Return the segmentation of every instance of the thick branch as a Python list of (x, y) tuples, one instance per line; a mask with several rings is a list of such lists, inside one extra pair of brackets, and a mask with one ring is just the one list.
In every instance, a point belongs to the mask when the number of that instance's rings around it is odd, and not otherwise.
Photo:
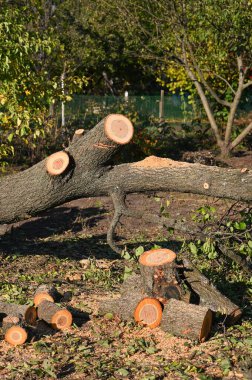
[(243, 90), (243, 86), (245, 73), (242, 69), (243, 64), (242, 59), (239, 55), (237, 58), (237, 63), (239, 75), (238, 87), (233, 101), (230, 108), (230, 112), (228, 118), (225, 134), (225, 141), (226, 147), (230, 142), (230, 140), (232, 128), (235, 116), (241, 97)]
[(199, 96), (201, 100), (206, 113), (212, 129), (214, 133), (217, 143), (220, 148), (222, 147), (223, 143), (218, 127), (211, 108), (207, 98), (201, 85), (196, 76), (190, 68), (186, 57), (186, 52), (184, 52), (184, 66), (188, 76), (193, 82), (195, 86)]
[(252, 131), (252, 121), (235, 139), (230, 145), (231, 149), (233, 149), (238, 145), (239, 145), (242, 140)]
[(187, 44), (189, 48), (190, 53), (193, 64), (194, 67), (200, 79), (200, 80), (206, 89), (218, 103), (222, 105), (227, 107), (231, 107), (231, 103), (224, 100), (220, 98), (217, 94), (205, 79), (204, 75), (202, 71), (196, 62), (191, 45), (190, 45), (188, 41)]

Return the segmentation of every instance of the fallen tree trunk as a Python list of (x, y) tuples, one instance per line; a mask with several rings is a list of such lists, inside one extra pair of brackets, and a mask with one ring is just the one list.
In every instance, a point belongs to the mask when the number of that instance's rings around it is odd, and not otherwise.
[[(128, 143), (133, 135), (133, 128), (129, 120), (121, 115), (109, 115), (90, 131), (74, 139), (65, 152), (68, 157), (66, 168), (58, 175), (51, 175), (47, 170), (49, 158), (20, 173), (0, 178), (0, 224), (11, 223), (34, 216), (40, 212), (59, 205), (71, 200), (87, 197), (110, 195), (114, 203), (115, 213), (111, 226), (108, 232), (108, 241), (112, 248), (116, 250), (113, 241), (113, 232), (122, 214), (128, 215), (124, 201), (127, 193), (154, 191), (174, 191), (199, 194), (244, 201), (252, 201), (252, 171), (245, 171), (178, 162), (168, 159), (151, 156), (141, 161), (114, 166), (110, 164), (111, 158), (124, 144)], [(59, 159), (51, 164), (57, 170), (63, 163)]]
[(211, 311), (220, 313), (226, 316), (226, 321), (225, 321), (227, 325), (235, 324), (241, 317), (242, 313), (241, 309), (228, 298), (226, 297), (214, 287), (206, 277), (194, 267), (188, 259), (183, 259), (183, 263), (185, 268), (184, 273), (185, 278), (188, 283), (195, 293), (197, 293), (199, 297), (200, 305), (208, 307)]

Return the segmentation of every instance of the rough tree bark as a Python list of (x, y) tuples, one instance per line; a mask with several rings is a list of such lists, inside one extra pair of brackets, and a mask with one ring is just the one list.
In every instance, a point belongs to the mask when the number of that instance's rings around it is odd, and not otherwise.
[(69, 157), (69, 165), (61, 175), (51, 176), (46, 169), (46, 159), (28, 169), (17, 174), (4, 177), (0, 179), (0, 224), (9, 224), (35, 215), (42, 211), (59, 205), (71, 200), (87, 197), (110, 195), (114, 203), (115, 213), (108, 234), (108, 241), (111, 247), (118, 251), (113, 242), (113, 232), (121, 215), (136, 215), (125, 208), (125, 197), (127, 193), (154, 191), (174, 191), (199, 194), (244, 201), (252, 201), (252, 171), (245, 171), (178, 162), (168, 159), (151, 156), (139, 162), (116, 165), (111, 165), (111, 158), (123, 145), (129, 142), (133, 134), (133, 128), (129, 120), (121, 115), (109, 115), (86, 134), (82, 134), (73, 140), (65, 151)]

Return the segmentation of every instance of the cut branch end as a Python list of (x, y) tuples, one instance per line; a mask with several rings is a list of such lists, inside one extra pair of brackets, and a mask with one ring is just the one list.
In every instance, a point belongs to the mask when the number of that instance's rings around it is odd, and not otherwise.
[(105, 119), (104, 128), (106, 136), (112, 141), (116, 142), (118, 144), (122, 145), (126, 144), (131, 140), (133, 136), (134, 130), (133, 126), (130, 120), (126, 117), (122, 115), (118, 114), (111, 114)]
[(69, 157), (67, 153), (62, 151), (58, 152), (57, 152), (48, 157), (46, 161), (46, 169), (49, 174), (55, 176), (62, 174), (65, 171), (69, 164)]

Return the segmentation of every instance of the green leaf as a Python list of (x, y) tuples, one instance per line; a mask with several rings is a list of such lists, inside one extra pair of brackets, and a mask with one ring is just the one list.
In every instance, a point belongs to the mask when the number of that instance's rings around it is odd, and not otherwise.
[(8, 135), (7, 139), (10, 143), (12, 141), (14, 134), (15, 133), (12, 133)]
[(196, 255), (198, 251), (198, 250), (195, 244), (191, 242), (190, 241), (189, 246), (190, 250), (192, 254)]
[(138, 246), (140, 247), (137, 247), (135, 251), (135, 254), (138, 258), (144, 251), (144, 247), (142, 246)]
[(118, 374), (124, 377), (128, 376), (129, 372), (128, 370), (124, 368), (120, 368), (117, 372)]

